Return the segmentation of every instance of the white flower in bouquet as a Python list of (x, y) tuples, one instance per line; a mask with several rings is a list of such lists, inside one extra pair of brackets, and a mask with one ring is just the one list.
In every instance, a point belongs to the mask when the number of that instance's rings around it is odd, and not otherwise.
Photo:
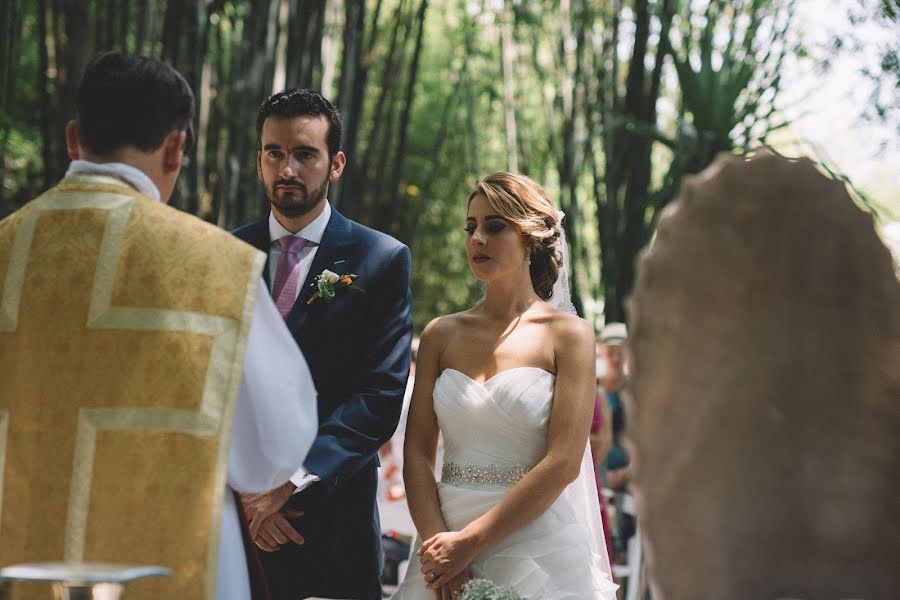
[(461, 600), (525, 600), (510, 588), (500, 587), (486, 579), (472, 579), (463, 586)]

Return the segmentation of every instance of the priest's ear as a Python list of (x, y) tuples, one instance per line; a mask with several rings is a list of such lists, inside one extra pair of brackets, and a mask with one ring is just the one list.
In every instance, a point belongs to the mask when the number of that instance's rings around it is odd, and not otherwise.
[(78, 143), (78, 131), (77, 122), (74, 120), (70, 120), (67, 124), (65, 128), (66, 145), (68, 158), (71, 160), (78, 160), (80, 157), (80, 153)]
[(179, 171), (182, 165), (183, 158), (186, 147), (187, 133), (183, 130), (172, 130), (165, 138), (162, 145), (163, 155), (163, 167), (166, 172)]

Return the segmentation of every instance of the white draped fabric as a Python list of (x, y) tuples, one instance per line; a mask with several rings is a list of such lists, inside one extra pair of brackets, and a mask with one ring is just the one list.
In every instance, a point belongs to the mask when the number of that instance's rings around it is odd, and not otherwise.
[[(241, 384), (233, 421), (228, 460), (228, 486), (240, 492), (264, 492), (287, 482), (305, 458), (317, 432), (318, 425), (315, 388), (307, 365), (296, 343), (287, 329), (264, 283), (261, 279), (249, 334)], [(230, 490), (226, 495), (222, 515), (216, 600), (249, 600), (250, 592), (247, 566), (236, 506)]]
[[(614, 600), (616, 586), (612, 580), (602, 529), (597, 492), (589, 451), (586, 447), (580, 475), (542, 515), (477, 556), (471, 566), (473, 576), (489, 579), (498, 585), (510, 587), (525, 599), (558, 600)], [(555, 376), (538, 368), (520, 367), (501, 372), (482, 384), (453, 369), (444, 370), (434, 385), (434, 407), (444, 439), (445, 463), (501, 468), (532, 467), (546, 454), (547, 430), (552, 406)], [(509, 490), (509, 486), (440, 482), (438, 492), (445, 521), (451, 530), (459, 530), (491, 509)], [(415, 539), (406, 576), (394, 598), (401, 600), (433, 600), (435, 593), (426, 589), (416, 551), (422, 540)]]

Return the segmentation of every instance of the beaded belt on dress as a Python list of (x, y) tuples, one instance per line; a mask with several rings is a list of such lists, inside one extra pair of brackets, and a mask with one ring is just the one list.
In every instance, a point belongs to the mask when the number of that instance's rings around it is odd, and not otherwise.
[(479, 465), (444, 462), (441, 478), (441, 483), (455, 484), (511, 486), (518, 482), (530, 471), (531, 467), (523, 465), (511, 465), (507, 466), (493, 465)]

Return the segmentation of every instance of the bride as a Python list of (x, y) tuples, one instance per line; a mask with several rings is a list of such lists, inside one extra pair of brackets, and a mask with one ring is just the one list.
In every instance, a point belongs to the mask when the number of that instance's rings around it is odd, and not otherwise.
[[(594, 401), (594, 335), (590, 324), (556, 306), (570, 304), (563, 284), (555, 287), (566, 245), (557, 213), (545, 191), (529, 177), (500, 172), (479, 181), (470, 197), (465, 229), (467, 258), (474, 275), (486, 285), (486, 296), (470, 310), (432, 320), (422, 335), (404, 446), (404, 475), (411, 515), (418, 533), (407, 574), (393, 599), (457, 599), (461, 586), (471, 577), (486, 578), (529, 599), (556, 600), (615, 599), (615, 590), (603, 540), (595, 482), (587, 443)], [(439, 430), (444, 436), (444, 458), (441, 482), (435, 483), (435, 454)]]

